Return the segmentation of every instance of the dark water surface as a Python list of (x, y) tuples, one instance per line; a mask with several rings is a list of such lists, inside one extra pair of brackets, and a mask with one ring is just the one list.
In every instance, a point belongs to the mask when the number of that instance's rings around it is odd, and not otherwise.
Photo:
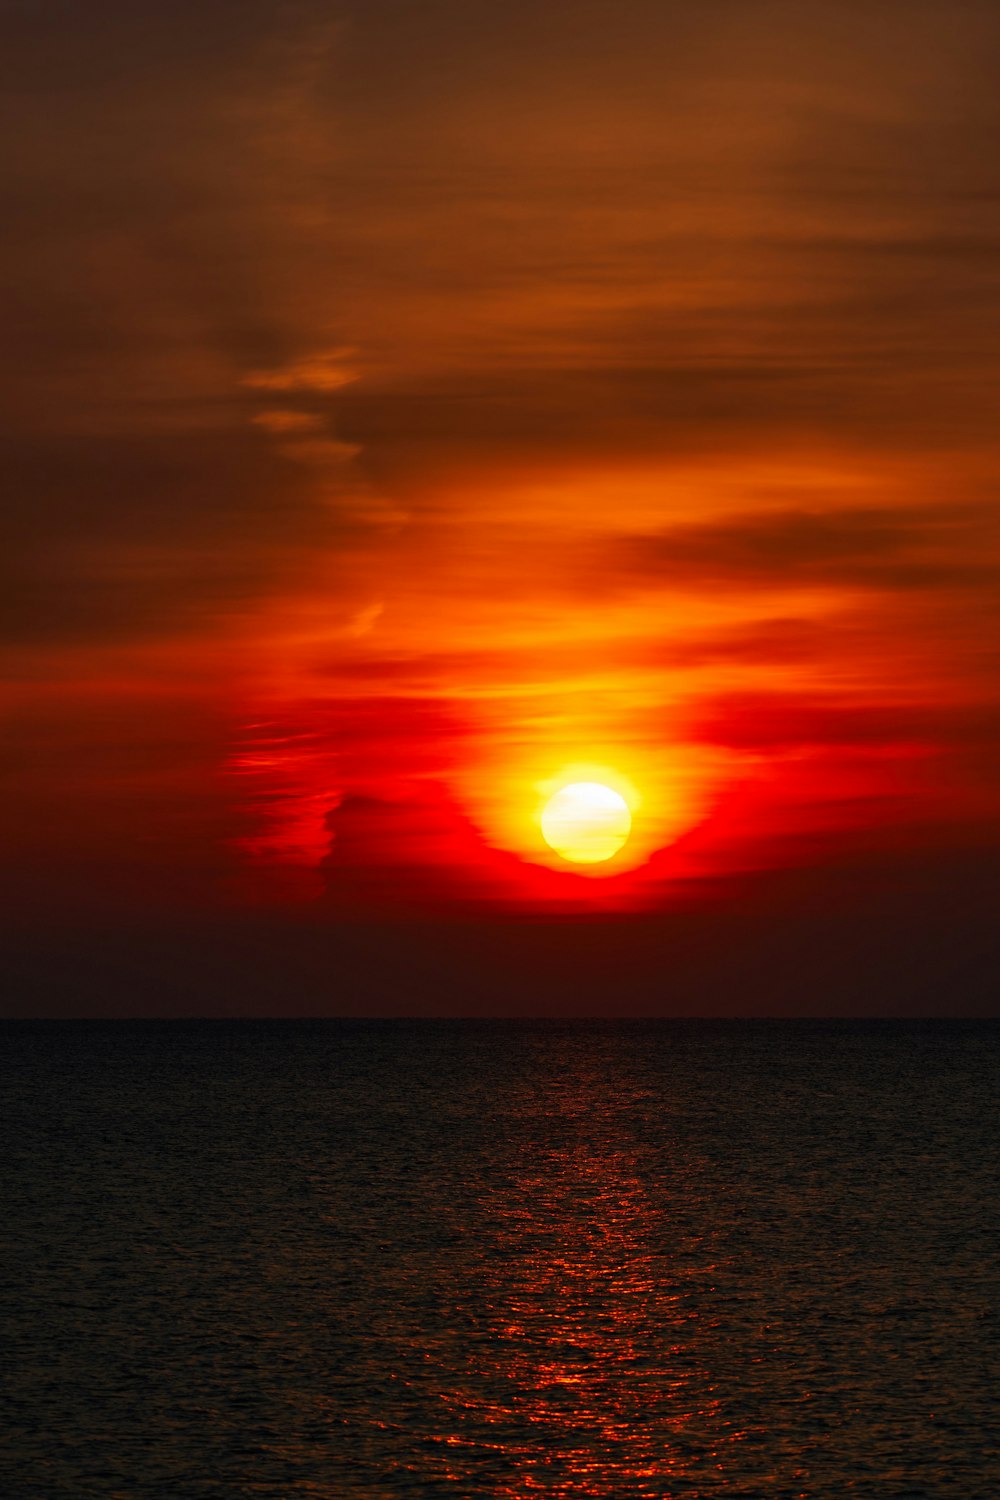
[(996, 1431), (998, 1358), (998, 1030), (987, 1023), (210, 1023), (16, 1023), (3, 1029), (2, 1495), (12, 1497), (258, 1497), (533, 1496), (994, 1497), (1000, 1494)]

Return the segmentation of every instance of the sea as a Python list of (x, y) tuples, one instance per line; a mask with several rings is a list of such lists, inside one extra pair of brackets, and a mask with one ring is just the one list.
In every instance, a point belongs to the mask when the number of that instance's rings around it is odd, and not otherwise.
[(817, 1500), (999, 1497), (998, 1392), (1000, 1385), (1000, 1027), (987, 1022), (639, 1021), (234, 1021), (6, 1023), (0, 1041), (2, 1192), (0, 1495), (6, 1500), (188, 1500), (393, 1500), (397, 1497), (704, 1497)]

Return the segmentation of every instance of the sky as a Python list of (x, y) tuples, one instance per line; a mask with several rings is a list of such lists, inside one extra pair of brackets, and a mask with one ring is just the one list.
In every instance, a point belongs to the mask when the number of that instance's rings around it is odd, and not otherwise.
[[(1000, 533), (997, 402), (1000, 295), (1000, 15), (991, 0), (345, 0), (7, 1), (2, 178), (0, 429), (7, 473), (1, 528), (4, 1006), (10, 1014), (977, 1014), (996, 1007), (1000, 881)], [(544, 843), (538, 813), (553, 790), (579, 779), (619, 787), (631, 807), (632, 837), (606, 866), (570, 865)]]

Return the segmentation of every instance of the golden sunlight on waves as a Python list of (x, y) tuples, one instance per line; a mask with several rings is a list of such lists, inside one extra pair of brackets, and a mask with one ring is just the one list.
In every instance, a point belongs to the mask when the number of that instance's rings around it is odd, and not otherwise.
[[(444, 1386), (438, 1393), (443, 1434), (436, 1443), (440, 1477), (460, 1483), (469, 1454), (492, 1449), (498, 1497), (653, 1497), (671, 1492), (672, 1479), (688, 1477), (694, 1441), (719, 1472), (744, 1433), (721, 1413), (714, 1375), (705, 1362), (706, 1331), (698, 1293), (712, 1279), (712, 1251), (699, 1224), (674, 1225), (666, 1235), (661, 1205), (648, 1189), (649, 1154), (620, 1123), (643, 1099), (642, 1085), (618, 1072), (612, 1089), (600, 1073), (570, 1061), (563, 1087), (546, 1098), (548, 1148), (482, 1187), (493, 1235), (483, 1259), (478, 1295), (486, 1298), (489, 1338), (481, 1339), (478, 1364), (461, 1385)], [(527, 1091), (507, 1102), (515, 1127), (538, 1105)], [(678, 1147), (678, 1171), (685, 1173), (684, 1148)]]

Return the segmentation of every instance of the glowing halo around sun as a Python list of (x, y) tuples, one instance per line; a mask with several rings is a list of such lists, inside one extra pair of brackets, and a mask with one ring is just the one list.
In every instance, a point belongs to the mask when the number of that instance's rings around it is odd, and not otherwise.
[(541, 831), (547, 845), (564, 860), (577, 864), (598, 864), (613, 858), (626, 844), (632, 828), (631, 812), (625, 798), (612, 787), (595, 781), (577, 781), (564, 785), (549, 798), (541, 813)]
[[(533, 900), (596, 904), (638, 900), (647, 878), (658, 878), (651, 863), (705, 814), (710, 765), (703, 751), (672, 742), (650, 754), (632, 744), (595, 744), (586, 758), (529, 743), (510, 759), (471, 759), (454, 784), (460, 801), (487, 844), (503, 854), (505, 868), (517, 879), (518, 869), (505, 858), (511, 854), (524, 863), (519, 877)], [(540, 865), (557, 878), (531, 874)]]

